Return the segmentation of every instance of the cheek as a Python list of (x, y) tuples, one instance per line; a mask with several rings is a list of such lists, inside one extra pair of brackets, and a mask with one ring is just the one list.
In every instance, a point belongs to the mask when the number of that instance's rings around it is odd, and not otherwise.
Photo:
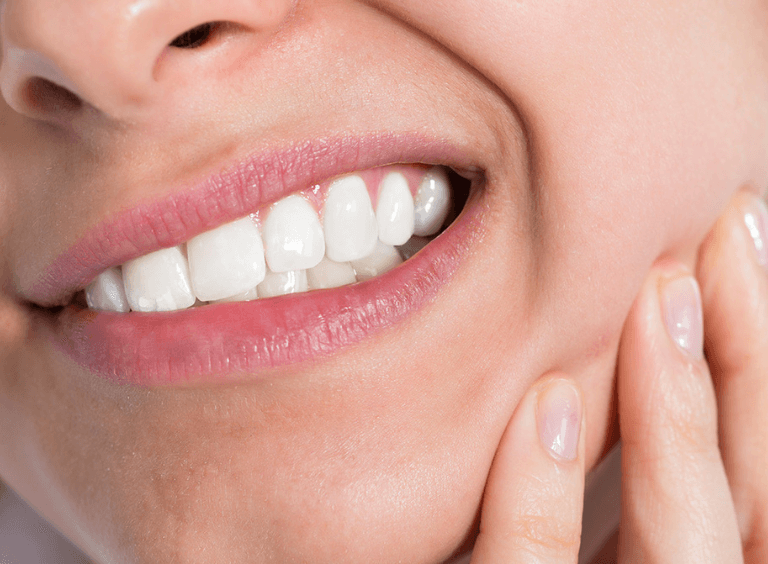
[(529, 300), (531, 358), (535, 358), (533, 374), (564, 367), (592, 381), (611, 382), (612, 364), (624, 319), (650, 266), (661, 256), (672, 256), (692, 266), (698, 245), (734, 191), (744, 186), (761, 191), (768, 183), (768, 106), (764, 28), (756, 25), (758, 10), (752, 0), (636, 4), (597, 0), (577, 5), (565, 3), (540, 10), (526, 4), (490, 0), (481, 4), (460, 0), (408, 3), (397, 0), (379, 1), (443, 43), (501, 89), (524, 125), (531, 180), (526, 188), (532, 196), (533, 229), (527, 242), (537, 258)]
[[(527, 126), (534, 181), (530, 189), (538, 196), (536, 245), (542, 258), (539, 278), (545, 294), (538, 315), (551, 346), (561, 345), (557, 362), (575, 367), (589, 364), (595, 351), (608, 350), (619, 337), (625, 317), (650, 266), (660, 257), (670, 256), (693, 267), (698, 246), (735, 190), (745, 187), (760, 191), (768, 182), (768, 121), (763, 40), (754, 31), (746, 3), (731, 7), (712, 2), (698, 10), (681, 5), (672, 13), (660, 6), (616, 6), (591, 18), (579, 19), (573, 30), (554, 35), (546, 18), (532, 18), (527, 58), (511, 58), (531, 80), (526, 83), (509, 74), (505, 86)], [(548, 38), (548, 46), (536, 42), (536, 35)], [(547, 73), (533, 73), (534, 68), (547, 68)], [(679, 29), (689, 30), (682, 38)]]

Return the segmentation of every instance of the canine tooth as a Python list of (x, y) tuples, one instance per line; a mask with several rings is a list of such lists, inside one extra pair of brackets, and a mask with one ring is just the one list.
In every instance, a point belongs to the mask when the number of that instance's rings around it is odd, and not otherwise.
[(307, 270), (308, 285), (310, 289), (323, 289), (340, 287), (357, 282), (354, 270), (350, 264), (345, 262), (341, 263), (335, 262), (326, 257), (317, 265), (311, 269)]
[(215, 303), (243, 302), (247, 301), (251, 301), (257, 299), (258, 295), (257, 288), (254, 288), (242, 293), (215, 301)]
[(402, 256), (403, 260), (407, 260), (416, 254), (430, 242), (430, 238), (413, 236), (405, 244), (398, 247), (398, 250)]
[(363, 281), (380, 275), (388, 271), (402, 263), (403, 259), (398, 252), (393, 246), (378, 242), (373, 252), (368, 256), (362, 259), (352, 261), (351, 264), (355, 272), (357, 281)]
[(323, 221), (326, 245), (326, 256), (337, 262), (345, 262), (362, 258), (371, 253), (378, 239), (378, 230), (377, 223), (365, 182), (360, 176), (351, 175), (339, 179), (331, 184), (325, 204)]
[(122, 275), (119, 267), (113, 267), (97, 276), (95, 280), (89, 284), (85, 291), (86, 300), (89, 307), (98, 310), (118, 312), (126, 312), (130, 311), (130, 307), (125, 292)]
[(157, 251), (127, 262), (123, 266), (123, 280), (128, 301), (132, 310), (145, 312), (158, 311), (169, 311), (188, 308), (195, 303), (195, 296), (192, 291), (187, 260), (180, 246)]
[(306, 271), (302, 270), (277, 273), (273, 272), (267, 272), (265, 279), (258, 285), (258, 295), (263, 298), (303, 292), (307, 291), (308, 287)]
[(407, 180), (401, 173), (394, 172), (387, 175), (383, 180), (380, 186), (376, 213), (379, 240), (390, 245), (401, 245), (407, 242), (414, 232), (414, 202)]
[(248, 216), (194, 237), (187, 242), (187, 250), (192, 287), (195, 294), (201, 301), (214, 301), (237, 295), (253, 288), (264, 279), (266, 270), (263, 244), (258, 228)]
[(266, 259), (270, 269), (274, 272), (284, 272), (311, 268), (317, 265), (325, 254), (325, 238), (317, 213), (310, 203), (300, 196), (295, 195), (284, 198), (273, 205), (264, 223), (264, 236), (266, 251)]
[(420, 184), (415, 201), (415, 219), (414, 234), (422, 237), (434, 235), (440, 230), (450, 210), (451, 196), (449, 180), (446, 171), (440, 167), (433, 167), (426, 175)]

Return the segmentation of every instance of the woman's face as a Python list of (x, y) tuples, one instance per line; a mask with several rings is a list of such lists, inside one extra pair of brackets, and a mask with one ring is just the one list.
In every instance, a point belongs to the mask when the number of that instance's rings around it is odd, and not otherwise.
[[(623, 322), (648, 267), (663, 254), (694, 264), (696, 248), (731, 193), (744, 186), (760, 191), (768, 182), (768, 6), (758, 0), (516, 2), (461, 0), (4, 0), (1, 17), (3, 60), (0, 111), (0, 219), (3, 301), (23, 303), (19, 327), (0, 332), (0, 476), (92, 555), (107, 561), (163, 562), (441, 562), (471, 543), (486, 476), (499, 438), (524, 391), (546, 371), (565, 370), (580, 380), (586, 396), (588, 463), (593, 465), (610, 440), (614, 362)], [(98, 273), (258, 211), (262, 229), (269, 203), (353, 171), (371, 179), (395, 162), (417, 183), (428, 164), (449, 167), (472, 183), (460, 217), (420, 253), (398, 268), (362, 284), (246, 303), (206, 306), (185, 312), (109, 314), (83, 308), (80, 291)], [(207, 22), (222, 22), (202, 45), (168, 47), (181, 33)], [(467, 182), (454, 181), (455, 201)]]

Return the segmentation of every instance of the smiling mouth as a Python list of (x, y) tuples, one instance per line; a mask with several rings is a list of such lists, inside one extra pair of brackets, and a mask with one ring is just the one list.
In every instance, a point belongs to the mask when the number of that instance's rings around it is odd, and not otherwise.
[[(41, 296), (35, 315), (40, 333), (52, 346), (51, 354), (62, 354), (89, 373), (117, 384), (146, 387), (235, 383), (273, 377), (301, 363), (318, 360), (357, 343), (405, 319), (435, 299), (483, 233), (483, 199), (485, 176), (452, 148), (412, 138), (382, 138), (320, 142), (316, 148), (256, 156), (230, 171), (160, 202), (129, 210), (99, 225), (51, 264), (33, 292)], [(286, 168), (275, 172), (274, 162), (281, 162)]]
[[(148, 312), (175, 311), (214, 303), (238, 302), (345, 286), (377, 277), (396, 267), (415, 254), (442, 231), (450, 213), (454, 217), (466, 198), (466, 189), (455, 175), (451, 184), (447, 168), (418, 165), (391, 165), (344, 176), (302, 192), (289, 195), (266, 208), (198, 235), (180, 245), (149, 253), (102, 272), (75, 299), (82, 304), (83, 297), (90, 309), (115, 312)], [(458, 187), (457, 209), (453, 207), (452, 184)]]

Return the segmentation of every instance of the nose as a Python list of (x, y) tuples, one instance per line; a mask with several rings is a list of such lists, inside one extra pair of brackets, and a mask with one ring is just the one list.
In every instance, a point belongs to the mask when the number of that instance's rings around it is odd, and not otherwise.
[(36, 118), (45, 118), (48, 114), (77, 108), (85, 103), (118, 120), (127, 119), (156, 102), (179, 76), (164, 67), (179, 60), (174, 53), (185, 49), (185, 55), (212, 58), (200, 47), (215, 42), (216, 33), (248, 32), (263, 37), (275, 30), (289, 14), (294, 0), (6, 0), (0, 7), (0, 39), (2, 43), (2, 65), (0, 69), (0, 91), (8, 104), (18, 112)]

